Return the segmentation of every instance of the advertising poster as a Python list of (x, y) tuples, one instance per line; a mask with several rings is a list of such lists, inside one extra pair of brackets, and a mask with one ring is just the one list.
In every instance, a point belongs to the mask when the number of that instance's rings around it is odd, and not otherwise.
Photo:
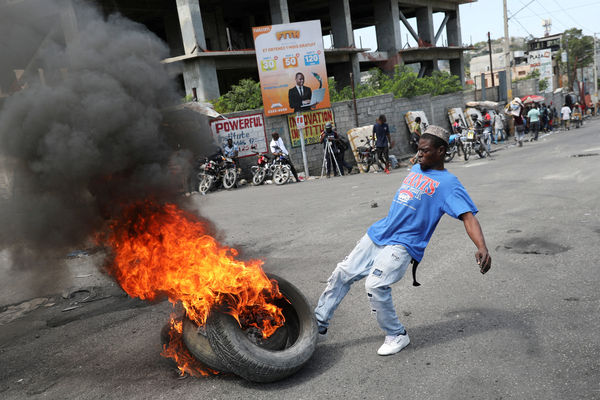
[(327, 81), (327, 76), (320, 20), (258, 27), (253, 27), (253, 32), (265, 117), (273, 116), (298, 112), (322, 109), (330, 107), (330, 102)]
[(553, 82), (552, 59), (552, 53), (551, 49), (541, 49), (543, 50), (529, 51), (528, 62), (532, 70), (539, 70), (540, 74), (540, 80), (545, 78), (548, 83), (548, 86), (545, 91), (547, 93), (553, 92)]
[(227, 140), (231, 138), (234, 144), (238, 146), (239, 158), (255, 155), (254, 153), (266, 153), (268, 150), (263, 115), (261, 113), (237, 117), (233, 117), (225, 119), (212, 120), (210, 124), (213, 136), (217, 144), (222, 148), (227, 144)]
[[(331, 109), (323, 109), (321, 110), (309, 111), (301, 113), (304, 119), (304, 125), (303, 132), (306, 145), (315, 144), (320, 142), (320, 137), (321, 133), (325, 128), (325, 124), (328, 122), (334, 122), (333, 113)], [(296, 114), (292, 114), (288, 116), (288, 123), (292, 148), (301, 146), (299, 130), (296, 124)]]

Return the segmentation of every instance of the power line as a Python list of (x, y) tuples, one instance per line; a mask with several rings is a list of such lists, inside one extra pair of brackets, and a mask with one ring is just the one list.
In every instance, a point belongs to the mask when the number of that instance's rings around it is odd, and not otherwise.
[(523, 25), (517, 18), (512, 18), (514, 17), (514, 13), (509, 19), (513, 19), (516, 22), (527, 32), (529, 36), (533, 37), (533, 36)]
[[(561, 25), (562, 25), (564, 29), (568, 29), (570, 27), (567, 25), (559, 19), (553, 15), (549, 14), (557, 11), (546, 11), (549, 15), (550, 16)], [(536, 11), (531, 10), (535, 17), (542, 19), (545, 19), (535, 12)], [(527, 18), (531, 18), (534, 16), (522, 16), (519, 18), (523, 19)], [(542, 7), (544, 6), (539, 0), (538, 1)]]
[[(593, 6), (600, 6), (600, 1), (596, 1), (596, 2), (570, 7), (562, 9), (548, 10), (544, 10), (548, 13), (556, 13), (561, 11), (563, 12), (569, 10), (571, 10)], [(534, 17), (534, 15), (526, 15), (520, 17), (521, 19), (530, 18)]]
[(585, 27), (582, 25), (577, 21), (568, 13), (566, 11), (561, 5), (561, 4), (556, 1), (558, 0), (553, 0), (554, 2), (561, 10), (563, 12), (572, 20), (575, 22), (575, 25), (590, 32), (593, 32), (593, 30), (591, 30), (586, 27)]
[[(508, 18), (509, 20), (515, 16), (521, 11), (527, 7), (536, 0), (532, 0), (527, 4), (525, 5), (520, 9), (516, 12), (512, 14), (512, 16)], [(523, 4), (522, 1), (521, 3)]]
[[(568, 26), (562, 22), (562, 21), (555, 17), (553, 18), (558, 22), (566, 29), (568, 29)], [(534, 11), (532, 9), (532, 11), (538, 18), (543, 19), (545, 19), (541, 17), (541, 16)], [(541, 7), (542, 6), (543, 8), (543, 4), (538, 0), (537, 0)]]

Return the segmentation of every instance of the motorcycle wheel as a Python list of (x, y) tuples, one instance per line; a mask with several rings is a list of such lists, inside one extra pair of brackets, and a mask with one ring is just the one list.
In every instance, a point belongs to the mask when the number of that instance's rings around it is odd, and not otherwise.
[(291, 173), (290, 172), (289, 167), (285, 166), (281, 166), (277, 168), (276, 168), (274, 172), (273, 173), (273, 180), (276, 185), (282, 185), (286, 183), (287, 183), (290, 178)]
[(213, 183), (213, 179), (211, 176), (207, 175), (204, 174), (199, 177), (200, 179), (198, 190), (201, 194), (206, 194), (211, 188)]
[(254, 185), (262, 185), (260, 184), (264, 183), (266, 176), (266, 170), (263, 168), (258, 168), (254, 175), (253, 176), (252, 181)]
[(477, 149), (476, 152), (480, 158), (485, 158), (487, 153), (485, 146), (486, 145), (480, 144)]
[(370, 165), (365, 158), (361, 156), (359, 162), (357, 163), (360, 170), (365, 173), (368, 173), (370, 169)]
[(230, 168), (225, 170), (224, 175), (222, 180), (223, 186), (226, 189), (230, 189), (234, 187), (237, 180), (237, 172), (234, 168)]
[(317, 325), (312, 308), (304, 295), (294, 286), (282, 278), (269, 274), (269, 278), (277, 281), (281, 292), (288, 301), (279, 301), (277, 305), (283, 308), (287, 338), (282, 349), (267, 350), (261, 345), (254, 342), (250, 336), (242, 329), (236, 319), (227, 313), (212, 311), (207, 322), (206, 329), (211, 347), (230, 371), (245, 379), (255, 382), (273, 382), (287, 377), (297, 371), (309, 361), (316, 347)]
[(463, 154), (464, 152), (464, 160), (467, 162), (470, 156), (471, 150), (471, 146), (466, 146), (464, 149)]

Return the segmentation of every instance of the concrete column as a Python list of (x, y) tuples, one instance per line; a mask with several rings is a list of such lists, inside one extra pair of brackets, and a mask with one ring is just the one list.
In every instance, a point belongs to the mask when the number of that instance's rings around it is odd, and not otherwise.
[(457, 46), (462, 46), (460, 19), (458, 5), (456, 9), (457, 10), (446, 13), (449, 17), (446, 28), (448, 47)]
[[(376, 23), (376, 35), (378, 47), (377, 50), (381, 51), (385, 51), (389, 53), (396, 53), (402, 49), (400, 20), (398, 2), (397, 0), (375, 0), (374, 5), (374, 15)], [(393, 54), (388, 54), (389, 58), (395, 55)]]
[(418, 77), (429, 76), (431, 76), (434, 70), (438, 70), (437, 65), (437, 60), (434, 61), (430, 60), (423, 60), (425, 61), (420, 61), (420, 70), (418, 74)]
[(166, 37), (166, 41), (169, 47), (169, 52), (171, 57), (179, 56), (183, 54), (184, 52), (177, 12), (172, 11), (174, 12), (165, 14), (163, 18), (165, 30)]
[[(330, 16), (334, 48), (355, 47), (354, 39), (351, 20), (351, 14), (349, 0), (330, 0), (329, 3)], [(339, 87), (348, 86), (350, 83), (349, 75), (352, 71), (355, 85), (360, 82), (360, 68), (357, 55), (353, 54), (349, 56), (349, 62), (337, 66), (333, 68), (334, 72), (334, 76)]]
[(433, 13), (431, 5), (430, 6), (422, 7), (416, 9), (416, 13), (418, 33), (420, 39), (429, 43), (432, 44), (434, 43), (434, 38)]
[(329, 5), (331, 25), (333, 36), (334, 48), (350, 47), (354, 47), (354, 40), (351, 19), (349, 0), (330, 0)]
[(481, 100), (485, 101), (486, 99), (486, 88), (485, 73), (481, 73)]
[(206, 43), (205, 36), (199, 2), (199, 0), (176, 0), (177, 9), (185, 54), (191, 54), (197, 51), (200, 52), (206, 50)]
[(449, 60), (450, 66), (450, 73), (453, 75), (459, 76), (461, 82), (464, 87), (465, 82), (464, 71), (464, 63), (463, 58), (461, 53), (461, 57), (457, 59), (451, 59)]
[(357, 86), (360, 82), (360, 66), (358, 61), (358, 57), (356, 54), (352, 54), (349, 61), (345, 63), (339, 63), (328, 66), (328, 74), (333, 75), (336, 82), (336, 87), (339, 89), (351, 85), (350, 77), (350, 73), (353, 73), (354, 83)]
[(208, 101), (213, 100), (219, 97), (220, 93), (219, 89), (215, 63), (213, 59), (203, 57), (199, 57), (188, 61), (184, 61), (184, 69), (183, 73), (186, 95), (190, 95), (193, 94), (193, 89), (196, 89), (197, 96), (199, 101)]
[(269, 0), (270, 11), (271, 17), (271, 22), (273, 25), (278, 24), (284, 24), (290, 22), (288, 5), (286, 0)]
[(503, 70), (498, 72), (498, 79), (499, 83), (498, 94), (498, 102), (507, 102), (508, 98), (507, 83), (506, 75), (506, 71)]

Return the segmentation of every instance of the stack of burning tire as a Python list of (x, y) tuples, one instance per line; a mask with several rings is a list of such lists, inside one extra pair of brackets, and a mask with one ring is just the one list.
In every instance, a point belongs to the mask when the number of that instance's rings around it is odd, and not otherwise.
[[(253, 382), (272, 382), (286, 378), (302, 368), (308, 361), (315, 350), (317, 333), (317, 327), (313, 312), (305, 296), (294, 286), (283, 278), (267, 273), (269, 278), (277, 281), (284, 298), (279, 300), (276, 305), (281, 308), (286, 322), (267, 338), (263, 338), (259, 331), (251, 328), (243, 330), (235, 318), (227, 313), (216, 310), (212, 311), (205, 326), (200, 327), (184, 316), (182, 338), (189, 352), (199, 361), (210, 369), (224, 373), (232, 373)], [(163, 329), (163, 344), (167, 340)]]

